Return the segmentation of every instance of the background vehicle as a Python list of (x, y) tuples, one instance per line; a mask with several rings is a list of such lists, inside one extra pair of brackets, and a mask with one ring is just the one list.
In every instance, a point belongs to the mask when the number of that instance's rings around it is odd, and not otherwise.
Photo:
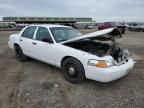
[(23, 29), (25, 27), (31, 25), (29, 24), (16, 24), (16, 28), (19, 29)]
[(15, 28), (16, 26), (15, 22), (0, 22), (0, 28)]
[(86, 24), (85, 29), (94, 29), (96, 27), (93, 25), (87, 25)]
[[(118, 29), (114, 28), (98, 31), (96, 32), (83, 35), (81, 33), (74, 29), (70, 27), (57, 25), (34, 25), (26, 27), (20, 32), (21, 33), (11, 35), (8, 43), (10, 48), (14, 49), (16, 54), (17, 59), (21, 61), (25, 61), (30, 57), (34, 58), (36, 59), (47, 63), (58, 67), (62, 69), (65, 79), (73, 83), (77, 83), (82, 82), (85, 78), (94, 80), (102, 82), (109, 82), (117, 79), (127, 74), (132, 68), (134, 64), (133, 59), (129, 58), (129, 54), (128, 50), (120, 48), (120, 46), (116, 43), (116, 39), (121, 38), (121, 34)], [(104, 41), (112, 41), (111, 45), (108, 43), (104, 43)]]
[(101, 30), (110, 28), (114, 28), (115, 27), (119, 29), (122, 34), (124, 34), (126, 30), (126, 26), (117, 22), (106, 22), (102, 24), (99, 24), (98, 26), (98, 30)]
[(81, 24), (75, 24), (74, 27), (76, 29), (85, 29), (85, 25)]
[(140, 31), (138, 32), (143, 31), (144, 31), (144, 25), (143, 24), (139, 24), (133, 23), (134, 24), (129, 24), (128, 29), (131, 31)]

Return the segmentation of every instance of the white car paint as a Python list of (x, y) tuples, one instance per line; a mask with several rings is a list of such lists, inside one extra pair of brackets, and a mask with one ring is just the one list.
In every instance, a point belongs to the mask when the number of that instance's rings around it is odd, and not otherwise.
[[(44, 27), (48, 29), (49, 31), (54, 42), (53, 44), (39, 41), (35, 40), (35, 37), (37, 29), (36, 30), (33, 39), (24, 39), (23, 40), (21, 36), (24, 31), (27, 27), (26, 27), (19, 33), (10, 35), (8, 44), (10, 48), (14, 49), (14, 45), (15, 43), (19, 44), (22, 49), (24, 54), (31, 57), (36, 59), (58, 67), (61, 68), (61, 63), (63, 58), (69, 56), (73, 57), (77, 59), (81, 62), (83, 66), (85, 71), (85, 75), (87, 79), (90, 79), (102, 82), (109, 82), (117, 79), (127, 74), (132, 68), (134, 64), (133, 60), (130, 57), (128, 61), (128, 62), (122, 65), (116, 65), (111, 67), (105, 68), (100, 68), (88, 65), (88, 62), (90, 59), (112, 61), (113, 59), (114, 58), (109, 55), (104, 57), (99, 57), (92, 54), (90, 54), (86, 52), (63, 45), (64, 43), (73, 41), (81, 39), (99, 36), (105, 34), (110, 33), (114, 28), (104, 30), (88, 34), (77, 38), (71, 39), (67, 41), (59, 43), (56, 43), (56, 42), (53, 37), (51, 32), (49, 29), (51, 27), (66, 27), (68, 26), (52, 25), (32, 25), (35, 26), (39, 27)], [(36, 41), (37, 45), (33, 45), (32, 43)], [(22, 39), (22, 40), (24, 41), (19, 41)]]

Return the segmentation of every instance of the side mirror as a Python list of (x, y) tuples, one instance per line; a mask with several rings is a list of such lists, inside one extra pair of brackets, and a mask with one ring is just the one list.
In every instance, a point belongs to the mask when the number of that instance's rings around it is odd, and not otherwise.
[(45, 42), (49, 43), (53, 43), (53, 41), (51, 39), (47, 38), (43, 38), (42, 41)]

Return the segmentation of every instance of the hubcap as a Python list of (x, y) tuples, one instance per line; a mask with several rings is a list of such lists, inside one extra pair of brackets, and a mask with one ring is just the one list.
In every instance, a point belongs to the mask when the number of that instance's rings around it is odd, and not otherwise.
[(75, 73), (75, 68), (74, 67), (70, 67), (69, 69), (69, 73), (70, 75), (74, 75)]

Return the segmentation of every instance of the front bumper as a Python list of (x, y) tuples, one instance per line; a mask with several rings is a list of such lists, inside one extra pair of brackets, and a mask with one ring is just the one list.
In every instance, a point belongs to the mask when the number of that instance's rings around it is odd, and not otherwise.
[(129, 58), (127, 63), (123, 64), (119, 66), (115, 66), (107, 68), (99, 68), (92, 66), (87, 65), (87, 68), (85, 70), (85, 74), (87, 79), (90, 79), (102, 82), (109, 82), (120, 78), (124, 76), (132, 69), (134, 65), (134, 61), (130, 58)]

